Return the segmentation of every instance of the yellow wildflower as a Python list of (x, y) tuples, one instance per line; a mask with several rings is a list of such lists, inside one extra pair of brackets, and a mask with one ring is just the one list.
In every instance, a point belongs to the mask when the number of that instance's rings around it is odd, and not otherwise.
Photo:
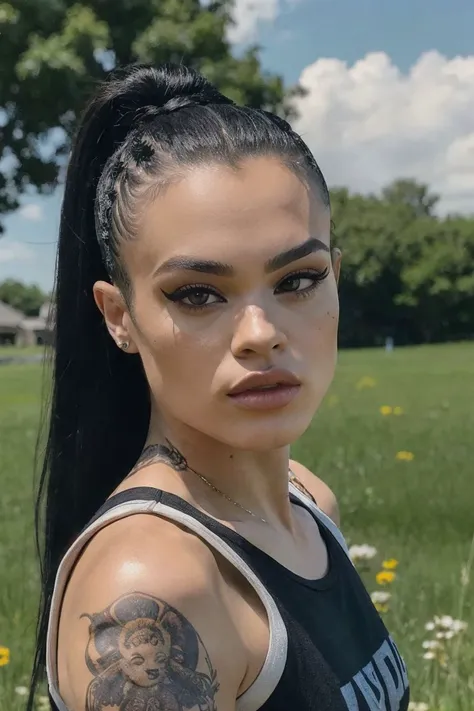
[(356, 384), (356, 388), (359, 390), (366, 388), (373, 388), (376, 384), (376, 383), (375, 379), (369, 376), (363, 376)]
[(0, 666), (4, 666), (8, 664), (10, 661), (10, 652), (9, 648), (1, 646), (0, 647)]
[(386, 570), (391, 570), (395, 569), (398, 565), (398, 561), (396, 559), (392, 558), (386, 560), (382, 562), (382, 567)]
[(392, 406), (388, 405), (384, 405), (380, 407), (380, 413), (384, 416), (386, 416), (392, 414), (393, 410)]
[(414, 458), (414, 453), (409, 451), (398, 451), (396, 455), (396, 459), (400, 461), (412, 461)]
[(375, 602), (374, 605), (376, 609), (379, 613), (387, 613), (389, 608), (387, 604)]
[(399, 406), (395, 406), (393, 409), (393, 414), (397, 416), (402, 415), (403, 413), (403, 408)]
[(392, 583), (397, 575), (393, 572), (384, 570), (377, 573), (376, 577), (376, 581), (379, 585), (383, 585)]

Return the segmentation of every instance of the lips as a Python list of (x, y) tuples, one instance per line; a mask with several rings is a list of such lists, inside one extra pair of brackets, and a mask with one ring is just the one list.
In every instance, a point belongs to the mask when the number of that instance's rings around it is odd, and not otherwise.
[(240, 381), (229, 391), (228, 395), (232, 397), (243, 393), (255, 391), (268, 391), (283, 386), (289, 387), (301, 385), (301, 381), (290, 371), (281, 369), (271, 369), (273, 370), (262, 372), (255, 372), (247, 375)]

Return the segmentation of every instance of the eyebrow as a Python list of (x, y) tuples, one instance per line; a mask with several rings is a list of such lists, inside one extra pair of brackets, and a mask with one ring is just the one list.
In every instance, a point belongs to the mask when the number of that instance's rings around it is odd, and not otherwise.
[[(217, 276), (230, 277), (235, 275), (235, 269), (231, 265), (212, 260), (201, 260), (183, 256), (177, 256), (169, 259), (159, 266), (154, 272), (154, 276), (164, 273), (168, 273), (176, 270), (184, 270), (216, 275)], [(322, 240), (312, 237), (301, 244), (282, 252), (266, 261), (264, 268), (266, 273), (271, 273), (276, 271), (291, 263), (320, 250), (327, 252), (331, 250)]]

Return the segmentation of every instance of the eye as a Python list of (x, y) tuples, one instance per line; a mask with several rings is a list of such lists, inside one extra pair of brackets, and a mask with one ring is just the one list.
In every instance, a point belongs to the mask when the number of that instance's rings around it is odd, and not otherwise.
[(190, 310), (197, 310), (206, 308), (215, 304), (225, 302), (224, 298), (218, 294), (218, 292), (208, 286), (202, 285), (188, 285), (178, 288), (173, 292), (166, 292), (162, 289), (161, 291), (167, 299), (175, 303), (181, 307)]
[(131, 659), (131, 664), (136, 665), (134, 666), (139, 666), (143, 665), (144, 661), (144, 658), (140, 655), (133, 655)]
[(327, 268), (323, 271), (313, 270), (308, 270), (296, 272), (289, 275), (278, 284), (276, 291), (278, 293), (292, 293), (298, 296), (308, 295), (313, 292), (326, 277), (329, 273), (329, 268)]

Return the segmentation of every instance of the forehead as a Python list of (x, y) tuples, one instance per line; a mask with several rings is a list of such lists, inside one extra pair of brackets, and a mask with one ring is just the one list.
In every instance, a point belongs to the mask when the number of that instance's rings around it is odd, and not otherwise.
[(239, 260), (257, 259), (263, 262), (275, 253), (299, 244), (311, 235), (329, 244), (330, 222), (329, 209), (324, 206), (315, 190), (310, 191), (300, 178), (275, 158), (265, 157), (245, 160), (235, 169), (219, 164), (192, 167), (187, 170), (183, 178), (167, 187), (165, 191), (144, 208), (138, 238), (127, 244), (124, 258), (133, 262), (133, 271), (152, 271), (163, 261), (177, 255), (190, 255), (209, 259), (225, 253), (225, 261), (238, 264)]

